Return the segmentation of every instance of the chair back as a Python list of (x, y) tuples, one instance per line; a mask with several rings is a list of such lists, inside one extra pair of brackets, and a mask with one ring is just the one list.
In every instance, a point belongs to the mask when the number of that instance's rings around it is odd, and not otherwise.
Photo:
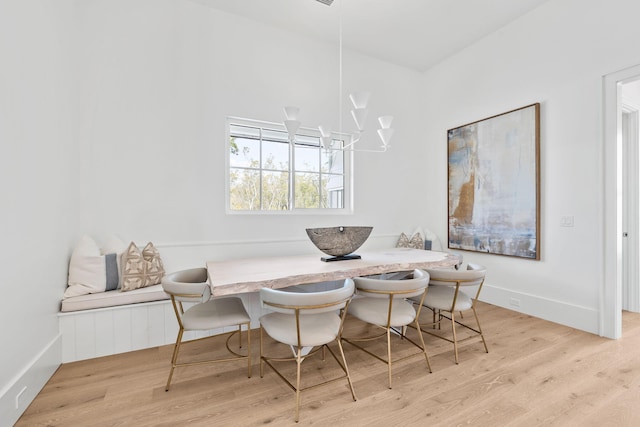
[(484, 280), (486, 273), (486, 267), (476, 264), (468, 264), (467, 270), (434, 269), (427, 270), (430, 277), (430, 285), (451, 286), (481, 286)]
[(342, 287), (334, 290), (317, 292), (302, 293), (266, 288), (260, 289), (260, 295), (262, 306), (276, 312), (290, 314), (294, 314), (297, 310), (301, 315), (308, 314), (315, 314), (334, 311), (345, 307), (354, 293), (355, 286), (352, 279), (346, 279)]
[(420, 269), (416, 269), (404, 279), (397, 280), (391, 279), (390, 280), (367, 277), (359, 277), (354, 279), (358, 294), (364, 294), (368, 297), (379, 298), (389, 298), (390, 295), (393, 298), (409, 298), (422, 295), (429, 284), (429, 280), (430, 276), (428, 272)]
[(165, 292), (171, 296), (172, 300), (183, 302), (192, 302), (196, 303), (205, 302), (209, 300), (211, 296), (211, 289), (208, 282), (208, 273), (206, 268), (193, 268), (179, 271), (168, 274), (163, 277), (161, 283)]

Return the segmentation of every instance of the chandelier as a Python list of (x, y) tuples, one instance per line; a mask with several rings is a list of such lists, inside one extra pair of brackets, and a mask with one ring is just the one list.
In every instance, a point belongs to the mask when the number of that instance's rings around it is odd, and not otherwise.
[[(345, 142), (343, 140), (339, 148), (334, 148), (332, 143), (334, 139), (334, 135), (330, 126), (324, 125), (317, 126), (320, 133), (320, 140), (323, 148), (329, 150), (357, 151), (368, 152), (386, 152), (394, 132), (392, 126), (393, 116), (387, 115), (378, 117), (378, 125), (377, 134), (382, 144), (378, 149), (359, 149), (355, 146), (362, 139), (368, 114), (368, 105), (371, 92), (362, 91), (352, 93), (348, 96), (352, 105), (351, 116), (357, 130), (351, 133)], [(292, 143), (301, 124), (299, 118), (300, 108), (295, 106), (284, 106), (285, 119), (283, 123), (288, 133), (289, 139)], [(342, 17), (339, 13), (339, 84), (340, 102), (339, 115), (342, 122), (343, 48)], [(338, 139), (342, 140), (344, 135), (342, 131), (342, 123), (340, 123), (340, 134)], [(316, 0), (329, 6), (333, 1)]]

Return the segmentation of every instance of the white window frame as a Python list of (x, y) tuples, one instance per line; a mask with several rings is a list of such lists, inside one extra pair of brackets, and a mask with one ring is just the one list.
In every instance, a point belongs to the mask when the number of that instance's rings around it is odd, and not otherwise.
[[(296, 208), (294, 199), (295, 183), (295, 150), (290, 150), (289, 169), (290, 178), (289, 201), (289, 210), (235, 210), (230, 207), (230, 141), (231, 134), (230, 129), (232, 125), (266, 128), (270, 130), (287, 132), (282, 123), (278, 123), (230, 116), (226, 118), (225, 129), (225, 208), (227, 214), (236, 215), (348, 215), (353, 214), (353, 153), (347, 150), (343, 150), (343, 180), (344, 186), (343, 208)], [(296, 134), (320, 138), (319, 129), (300, 127)], [(337, 139), (350, 140), (351, 135), (343, 133), (333, 132), (333, 137)]]

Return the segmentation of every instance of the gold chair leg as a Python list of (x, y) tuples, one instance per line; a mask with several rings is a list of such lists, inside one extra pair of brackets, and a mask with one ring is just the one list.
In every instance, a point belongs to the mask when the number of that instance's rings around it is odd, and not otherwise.
[(472, 308), (476, 321), (478, 328), (479, 333), (483, 343), (485, 350), (486, 353), (488, 353), (488, 348), (482, 331), (477, 313), (475, 309), (475, 306), (472, 306)]
[(391, 342), (390, 329), (388, 326), (387, 331), (387, 355), (388, 373), (389, 389), (393, 388), (392, 387), (392, 370), (391, 349)]
[(260, 377), (263, 378), (264, 372), (263, 363), (264, 365), (263, 358), (263, 329), (261, 325), (260, 328), (260, 352), (259, 363)]
[[(248, 323), (247, 326), (247, 355), (248, 363), (248, 378), (251, 378), (252, 374), (252, 367), (251, 346), (251, 334), (250, 323)], [(240, 327), (241, 329), (241, 324)]]
[(453, 336), (453, 340), (455, 357), (455, 363), (459, 365), (458, 354), (457, 338), (456, 331), (456, 327), (455, 316), (454, 312), (451, 312), (451, 320)]
[(173, 374), (175, 369), (178, 356), (179, 349), (180, 347), (184, 329), (180, 328), (176, 341), (171, 361), (171, 367), (166, 386), (165, 391), (169, 390)]
[(340, 337), (336, 340), (339, 348), (343, 363), (344, 369), (346, 373), (347, 379), (349, 385), (353, 400), (356, 401), (355, 391), (354, 390), (347, 364), (342, 345), (341, 344), (341, 339)]
[(427, 352), (426, 351), (426, 347), (422, 333), (421, 327), (419, 324), (417, 316), (415, 320), (416, 330), (419, 336), (422, 347), (422, 348), (429, 371), (429, 373), (433, 373), (431, 368), (430, 363)]
[(301, 349), (302, 348), (298, 347), (297, 352), (297, 365), (296, 388), (296, 403), (295, 422), (299, 422), (299, 416), (300, 396), (300, 385), (301, 363), (302, 363), (301, 356)]

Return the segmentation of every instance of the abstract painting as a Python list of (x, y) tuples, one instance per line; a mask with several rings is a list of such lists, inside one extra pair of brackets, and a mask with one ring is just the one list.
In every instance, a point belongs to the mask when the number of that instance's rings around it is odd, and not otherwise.
[(540, 209), (539, 205), (540, 193), (539, 185), (540, 103), (531, 105), (448, 130), (448, 248), (540, 260)]

